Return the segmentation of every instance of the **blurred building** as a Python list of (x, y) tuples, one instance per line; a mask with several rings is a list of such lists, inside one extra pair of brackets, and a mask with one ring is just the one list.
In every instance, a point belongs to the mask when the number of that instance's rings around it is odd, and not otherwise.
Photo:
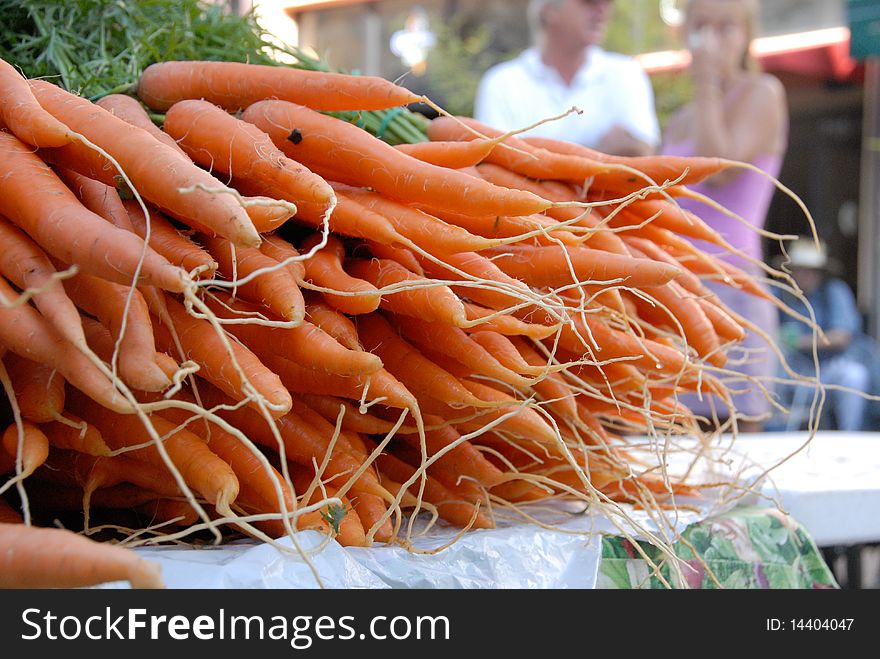
[[(787, 89), (790, 108), (790, 146), (780, 179), (806, 203), (833, 255), (843, 266), (842, 275), (855, 290), (872, 334), (880, 337), (880, 152), (880, 97), (877, 58), (866, 56), (880, 48), (880, 0), (763, 0), (756, 52), (765, 69), (780, 77)], [(524, 13), (528, 0), (480, 0), (254, 0), (254, 6), (271, 8), (271, 29), (283, 27), (298, 46), (318, 52), (333, 68), (387, 77), (426, 95), (451, 111), (466, 111), (479, 76), (489, 65), (515, 54), (530, 43)], [(665, 86), (687, 63), (686, 55), (679, 47), (674, 27), (681, 0), (617, 0), (607, 47), (638, 56), (655, 81), (661, 118), (680, 99)], [(808, 229), (802, 210), (780, 192), (772, 203), (768, 229), (780, 233), (805, 233)], [(768, 240), (767, 258), (773, 257), (778, 249)], [(240, 8), (250, 7), (250, 0), (238, 0)], [(858, 23), (851, 34), (851, 21)], [(282, 26), (284, 14), (290, 22)]]

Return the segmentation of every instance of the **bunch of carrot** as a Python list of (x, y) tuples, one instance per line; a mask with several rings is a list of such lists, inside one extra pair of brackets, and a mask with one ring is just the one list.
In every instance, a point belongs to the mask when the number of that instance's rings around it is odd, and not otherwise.
[[(727, 395), (722, 375), (727, 349), (742, 339), (746, 321), (731, 314), (700, 282), (711, 276), (762, 294), (752, 281), (687, 240), (694, 237), (726, 247), (721, 237), (673, 203), (689, 184), (728, 165), (720, 161), (662, 158), (615, 160), (564, 144), (516, 138), (460, 118), (434, 119), (425, 143), (394, 147), (325, 112), (391, 108), (418, 100), (408, 91), (382, 79), (214, 62), (165, 62), (144, 71), (135, 97), (113, 94), (93, 103), (46, 82), (26, 79), (0, 60), (0, 372), (11, 408), (0, 457), (6, 523), (0, 525), (0, 585), (53, 582), (74, 586), (127, 577), (136, 585), (157, 583), (133, 551), (128, 562), (98, 553), (83, 536), (56, 543), (74, 555), (77, 575), (61, 579), (49, 558), (38, 567), (27, 546), (45, 544), (38, 527), (61, 513), (78, 513), (87, 537), (104, 511), (137, 513), (125, 545), (243, 533), (267, 542), (313, 528), (348, 546), (409, 541), (402, 512), (424, 512), (463, 528), (489, 528), (521, 503), (560, 497), (658, 507), (696, 489), (647, 468), (629, 450), (627, 437), (636, 432), (696, 433), (695, 417), (675, 400), (680, 391)], [(143, 107), (164, 113), (160, 130)]]

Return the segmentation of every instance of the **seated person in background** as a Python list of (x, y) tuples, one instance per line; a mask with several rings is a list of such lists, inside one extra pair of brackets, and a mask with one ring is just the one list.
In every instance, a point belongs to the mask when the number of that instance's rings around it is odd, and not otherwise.
[[(825, 411), (832, 409), (837, 430), (859, 431), (863, 428), (867, 400), (862, 394), (867, 393), (870, 385), (869, 357), (873, 347), (870, 340), (862, 331), (862, 320), (856, 305), (854, 295), (846, 282), (831, 275), (825, 245), (817, 245), (811, 238), (799, 238), (788, 250), (790, 261), (787, 265), (795, 281), (815, 314), (816, 323), (825, 334), (828, 342), (816, 339), (820, 381), (831, 388), (826, 389)], [(815, 376), (813, 353), (813, 330), (803, 322), (783, 314), (780, 319), (779, 341), (789, 365), (797, 373), (811, 377)], [(790, 292), (780, 289), (776, 293), (787, 306), (809, 318), (810, 314), (805, 303)], [(801, 398), (808, 407), (813, 397), (811, 389), (808, 396), (803, 396), (804, 384), (780, 386), (783, 405), (791, 405), (794, 391), (784, 391), (793, 387), (802, 389)]]
[(575, 107), (582, 111), (540, 125), (525, 134), (574, 142), (610, 154), (626, 156), (641, 156), (653, 153), (660, 141), (659, 124), (655, 113), (653, 92), (649, 78), (638, 62), (631, 57), (603, 50), (600, 45), (604, 39), (612, 4), (611, 0), (530, 0), (528, 14), (534, 45), (513, 59), (490, 68), (480, 81), (475, 100), (474, 117), (481, 122), (504, 131), (517, 130), (561, 114)]

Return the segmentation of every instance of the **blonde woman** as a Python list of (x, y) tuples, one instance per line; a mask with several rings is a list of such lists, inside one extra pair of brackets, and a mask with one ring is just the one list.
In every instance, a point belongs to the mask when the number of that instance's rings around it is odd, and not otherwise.
[[(779, 173), (787, 145), (788, 117), (784, 88), (776, 77), (760, 71), (750, 52), (758, 14), (757, 0), (688, 0), (685, 4), (684, 32), (691, 56), (689, 71), (694, 87), (694, 97), (671, 118), (665, 130), (661, 153), (718, 157), (752, 163), (775, 178)], [(757, 173), (741, 169), (731, 169), (693, 187), (743, 218), (744, 224), (703, 204), (683, 203), (717, 230), (731, 243), (753, 259), (762, 260), (761, 236), (753, 229), (763, 227), (774, 190), (773, 182)], [(739, 359), (731, 359), (731, 367), (746, 377), (729, 382), (732, 388), (742, 392), (734, 397), (740, 432), (761, 430), (761, 420), (772, 410), (765, 395), (751, 378), (763, 379), (775, 375), (776, 363), (770, 350), (757, 335), (750, 333)], [(777, 310), (768, 303), (722, 285), (714, 285), (714, 289), (732, 309), (774, 336), (777, 325)], [(689, 398), (685, 401), (697, 412), (708, 416), (714, 412), (708, 401)], [(761, 277), (761, 270), (746, 259), (725, 255), (727, 260)], [(731, 412), (722, 405), (715, 409), (723, 420)], [(718, 252), (716, 248), (701, 243), (701, 248)]]

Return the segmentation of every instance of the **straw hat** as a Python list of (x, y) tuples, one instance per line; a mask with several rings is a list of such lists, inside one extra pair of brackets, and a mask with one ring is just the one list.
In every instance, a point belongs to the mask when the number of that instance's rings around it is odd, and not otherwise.
[(787, 267), (796, 268), (808, 268), (824, 270), (828, 268), (829, 261), (826, 244), (822, 240), (817, 244), (812, 238), (800, 237), (793, 242), (787, 249), (789, 259), (784, 262)]

